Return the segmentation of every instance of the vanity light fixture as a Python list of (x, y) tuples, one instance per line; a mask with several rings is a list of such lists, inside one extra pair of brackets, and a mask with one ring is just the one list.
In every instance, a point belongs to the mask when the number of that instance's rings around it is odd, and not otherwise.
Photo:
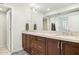
[(50, 11), (52, 9), (48, 8), (47, 11)]

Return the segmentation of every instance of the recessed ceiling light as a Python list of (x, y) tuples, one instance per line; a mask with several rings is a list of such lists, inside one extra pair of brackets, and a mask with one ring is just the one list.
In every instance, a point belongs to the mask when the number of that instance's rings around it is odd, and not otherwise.
[(35, 6), (37, 4), (32, 4), (34, 3), (28, 5), (32, 6)]
[(35, 8), (39, 8), (41, 6), (37, 5), (36, 4)]
[(33, 7), (33, 12), (35, 12), (36, 11)]
[(0, 10), (3, 10), (1, 7)]
[(50, 11), (52, 9), (48, 8), (47, 11)]
[(39, 8), (40, 6), (36, 4), (30, 4), (31, 7), (35, 8)]

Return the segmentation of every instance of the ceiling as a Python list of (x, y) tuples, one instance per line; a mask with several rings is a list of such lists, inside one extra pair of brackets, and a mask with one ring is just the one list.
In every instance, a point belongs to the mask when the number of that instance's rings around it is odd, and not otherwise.
[[(70, 6), (75, 4), (77, 3), (36, 3), (35, 5), (41, 6), (39, 8), (35, 8), (34, 6), (30, 6), (33, 7), (38, 10), (40, 12), (44, 14), (58, 9)], [(30, 3), (29, 5), (31, 5)]]
[[(31, 7), (36, 9), (38, 11), (44, 14), (48, 13), (55, 10), (66, 7), (77, 4), (78, 3), (35, 3), (35, 6), (34, 3), (20, 3), (17, 5), (27, 5)], [(2, 8), (2, 10), (0, 10), (1, 11), (6, 12), (8, 8), (7, 8), (0, 4), (0, 8)], [(48, 9), (49, 9), (49, 10), (48, 11)]]
[(8, 8), (4, 6), (2, 6), (4, 5), (0, 3), (0, 12), (7, 12)]

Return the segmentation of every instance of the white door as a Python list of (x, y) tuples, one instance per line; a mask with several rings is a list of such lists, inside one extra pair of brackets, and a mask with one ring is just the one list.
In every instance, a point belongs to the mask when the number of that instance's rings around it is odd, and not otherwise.
[(7, 37), (6, 44), (9, 51), (11, 50), (11, 10), (8, 10), (6, 14), (6, 20), (7, 32)]
[(6, 14), (2, 12), (0, 12), (0, 48), (5, 47), (5, 46), (6, 42), (5, 44), (6, 36)]

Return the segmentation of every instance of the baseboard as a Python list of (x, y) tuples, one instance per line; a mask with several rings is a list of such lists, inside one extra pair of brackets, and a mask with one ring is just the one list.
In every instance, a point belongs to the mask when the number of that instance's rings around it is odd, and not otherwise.
[(23, 50), (22, 47), (21, 49), (12, 51), (11, 54), (19, 51)]

